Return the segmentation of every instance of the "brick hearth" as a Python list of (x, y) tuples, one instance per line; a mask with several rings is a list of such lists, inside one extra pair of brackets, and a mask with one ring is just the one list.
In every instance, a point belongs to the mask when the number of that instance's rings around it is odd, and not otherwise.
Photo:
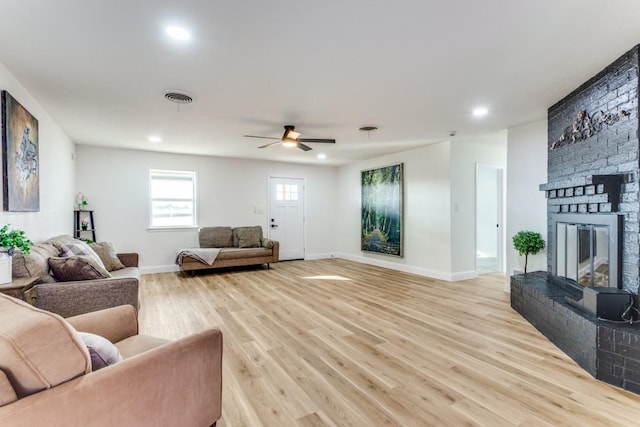
[(609, 286), (621, 288), (624, 299), (631, 294), (637, 309), (640, 280), (640, 207), (639, 194), (640, 156), (638, 108), (639, 73), (639, 46), (636, 46), (548, 110), (548, 181), (539, 187), (547, 196), (548, 231), (547, 238), (548, 272), (536, 272), (511, 277), (511, 306), (595, 378), (640, 394), (640, 324), (623, 323), (619, 321), (605, 321), (568, 303), (568, 299), (576, 301), (583, 297), (582, 288), (570, 280), (554, 277), (556, 256), (554, 223), (558, 222), (571, 223), (571, 218), (586, 218), (584, 224), (598, 224), (597, 216), (613, 216), (622, 227), (619, 241), (614, 243), (619, 263), (615, 267), (617, 277), (609, 282)]

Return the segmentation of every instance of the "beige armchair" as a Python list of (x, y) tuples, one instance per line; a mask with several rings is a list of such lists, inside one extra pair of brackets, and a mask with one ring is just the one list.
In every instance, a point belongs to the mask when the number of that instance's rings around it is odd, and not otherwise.
[[(221, 415), (222, 373), (222, 336), (220, 330), (212, 329), (173, 342), (138, 334), (137, 311), (131, 306), (120, 306), (64, 319), (59, 316), (36, 308), (22, 301), (0, 294), (0, 425), (20, 427), (33, 426), (207, 426), (214, 425)], [(76, 331), (88, 332), (103, 336), (116, 345), (124, 360), (92, 373), (89, 352)]]

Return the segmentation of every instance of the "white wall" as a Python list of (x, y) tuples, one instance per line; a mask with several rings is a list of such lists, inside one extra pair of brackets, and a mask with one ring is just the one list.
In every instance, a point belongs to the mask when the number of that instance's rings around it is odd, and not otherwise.
[(76, 175), (77, 183), (76, 190), (84, 193), (95, 216), (98, 241), (111, 241), (119, 252), (133, 251), (141, 254), (140, 262), (143, 272), (172, 271), (178, 267), (174, 264), (177, 248), (197, 246), (197, 230), (148, 231), (148, 169), (193, 170), (197, 172), (198, 198), (198, 222), (200, 226), (228, 226), (261, 225), (266, 235), (268, 231), (268, 176), (305, 178), (306, 192), (306, 259), (331, 256), (335, 252), (337, 212), (335, 208), (337, 181), (337, 168), (261, 161), (148, 152), (77, 145), (76, 149), (77, 159)]
[[(339, 174), (339, 189), (338, 210), (340, 214), (338, 240), (339, 256), (350, 259), (451, 281), (450, 164), (450, 142), (445, 142), (422, 148), (386, 156), (341, 167)], [(360, 231), (361, 195), (360, 172), (364, 170), (400, 163), (404, 163), (404, 258), (398, 258), (368, 253), (360, 251)]]
[(0, 89), (6, 90), (34, 116), (38, 119), (39, 141), (39, 158), (40, 212), (0, 212), (0, 226), (9, 223), (12, 228), (23, 229), (30, 240), (39, 241), (58, 234), (71, 234), (73, 226), (73, 208), (75, 181), (75, 167), (73, 159), (74, 147), (73, 143), (67, 135), (20, 83), (4, 66), (0, 63)]
[[(512, 239), (514, 234), (522, 230), (535, 231), (541, 233), (545, 241), (547, 234), (547, 205), (544, 192), (539, 190), (539, 185), (547, 182), (547, 121), (545, 120), (508, 129), (507, 168), (507, 275), (506, 290), (509, 290), (509, 277), (516, 270), (522, 271), (524, 267), (524, 257), (519, 255), (513, 248)], [(547, 270), (546, 249), (540, 253), (529, 257), (528, 271)]]
[(452, 143), (451, 161), (452, 245), (452, 272), (455, 281), (476, 276), (476, 212), (475, 208), (476, 176), (476, 164), (480, 163), (501, 168), (505, 168), (507, 160), (507, 137), (506, 132), (501, 132), (481, 139), (469, 140), (457, 140)]
[[(445, 280), (460, 280), (476, 276), (475, 229), (475, 184), (476, 162), (504, 168), (506, 164), (506, 131), (482, 139), (441, 143), (417, 149), (386, 156), (341, 167), (339, 175), (340, 193), (338, 204), (341, 215), (338, 238), (339, 256), (346, 258)], [(395, 258), (360, 251), (360, 214), (361, 206), (360, 171), (393, 164), (404, 162), (404, 258)]]

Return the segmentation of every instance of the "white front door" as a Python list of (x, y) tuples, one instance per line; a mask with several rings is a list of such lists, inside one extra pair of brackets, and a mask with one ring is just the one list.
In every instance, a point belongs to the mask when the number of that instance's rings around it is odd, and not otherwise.
[(280, 245), (280, 260), (304, 259), (305, 255), (304, 240), (304, 180), (299, 178), (278, 178), (270, 177), (269, 182), (270, 213), (269, 220), (269, 238), (278, 241)]

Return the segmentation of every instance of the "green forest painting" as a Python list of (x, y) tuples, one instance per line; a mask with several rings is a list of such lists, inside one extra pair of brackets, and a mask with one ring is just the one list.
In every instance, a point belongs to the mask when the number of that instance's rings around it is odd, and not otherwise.
[(361, 250), (402, 257), (402, 206), (403, 184), (403, 163), (376, 169), (362, 171), (361, 178), (362, 203), (361, 222)]

